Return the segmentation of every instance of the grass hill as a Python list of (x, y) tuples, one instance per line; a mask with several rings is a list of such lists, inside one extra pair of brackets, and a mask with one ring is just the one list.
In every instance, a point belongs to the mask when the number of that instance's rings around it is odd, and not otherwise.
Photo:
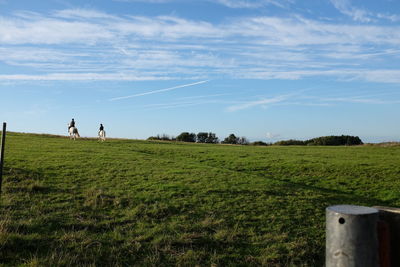
[(398, 194), (400, 190), (400, 147), (361, 146), (353, 147), (328, 147), (310, 146), (288, 147), (270, 146), (266, 147), (194, 144), (127, 140), (111, 140), (101, 143), (93, 139), (82, 139), (75, 141), (55, 136), (9, 133), (7, 139), (5, 171), (1, 201), (0, 236), (0, 265), (51, 266), (172, 266), (226, 266), (233, 265), (260, 266), (322, 266), (324, 262), (325, 230), (325, 207), (336, 204), (344, 204), (400, 206)]

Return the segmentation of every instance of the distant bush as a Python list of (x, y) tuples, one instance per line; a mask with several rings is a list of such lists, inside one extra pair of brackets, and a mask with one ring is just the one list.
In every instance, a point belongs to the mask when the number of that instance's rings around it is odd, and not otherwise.
[(363, 143), (359, 137), (355, 136), (342, 135), (340, 136), (327, 136), (319, 137), (311, 139), (305, 141), (297, 140), (285, 140), (276, 142), (275, 145), (307, 145), (328, 146), (353, 145), (362, 145)]
[(196, 142), (196, 134), (187, 132), (183, 132), (175, 138), (177, 139), (175, 140), (182, 142)]
[(215, 144), (219, 143), (219, 139), (216, 135), (215, 133), (210, 133), (212, 132), (208, 133), (208, 135), (205, 141), (205, 143), (210, 143)]
[(350, 145), (360, 145), (364, 143), (361, 140), (358, 136), (354, 136), (343, 135), (339, 136), (327, 136), (315, 138), (306, 141), (306, 144), (318, 145), (325, 146), (329, 146)]
[(239, 140), (240, 139), (233, 134), (230, 134), (229, 136), (224, 139), (225, 140), (221, 142), (224, 144), (238, 144)]
[(279, 141), (273, 144), (276, 145), (286, 146), (291, 145), (306, 145), (305, 141), (297, 140), (289, 139), (291, 140), (285, 140)]
[(208, 143), (212, 143), (214, 144), (219, 143), (219, 140), (215, 133), (209, 132), (210, 133), (204, 132), (199, 132), (197, 135), (193, 133), (185, 132), (183, 132), (175, 138), (165, 134), (161, 135), (153, 136), (148, 137), (147, 140), (155, 140), (172, 141), (189, 142)]
[(206, 132), (199, 132), (197, 135), (197, 142), (200, 143), (206, 143), (206, 140), (208, 136), (208, 133)]
[(251, 144), (251, 145), (258, 146), (266, 146), (271, 145), (262, 141), (256, 141), (252, 143)]
[(215, 133), (209, 132), (210, 133), (204, 132), (199, 132), (197, 135), (197, 142), (200, 143), (214, 143), (214, 144), (219, 142), (219, 140)]
[(174, 141), (175, 139), (175, 138), (168, 136), (170, 135), (162, 134), (164, 135), (151, 136), (148, 138), (146, 139), (149, 140), (157, 140), (170, 141)]
[(238, 141), (237, 144), (244, 145), (248, 145), (250, 143), (246, 137), (241, 137), (237, 139), (239, 140)]

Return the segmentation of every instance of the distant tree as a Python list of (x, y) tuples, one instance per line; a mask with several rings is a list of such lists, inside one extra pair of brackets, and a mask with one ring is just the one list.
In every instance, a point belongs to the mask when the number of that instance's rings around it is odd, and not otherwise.
[(234, 135), (235, 134), (231, 134), (227, 137), (226, 137), (222, 143), (227, 144), (238, 144), (239, 138)]
[(170, 135), (164, 134), (160, 136), (159, 134), (156, 136), (151, 136), (148, 138), (146, 139), (149, 140), (157, 140), (170, 141), (174, 140), (173, 137), (168, 136)]
[(269, 144), (262, 141), (256, 141), (252, 143), (251, 144), (251, 145), (258, 146), (268, 146)]
[(248, 139), (245, 137), (240, 137), (239, 139), (238, 137), (238, 142), (237, 143), (241, 145), (248, 145), (249, 143)]
[(206, 143), (207, 137), (208, 139), (208, 133), (206, 132), (199, 132), (197, 135), (197, 142), (200, 143)]
[(329, 146), (350, 145), (360, 145), (364, 143), (361, 140), (358, 136), (354, 136), (343, 135), (339, 136), (326, 136), (314, 138), (309, 140), (305, 141), (308, 145), (314, 145)]
[(208, 133), (208, 135), (205, 141), (205, 143), (211, 143), (215, 144), (219, 142), (219, 140), (215, 133), (210, 133), (212, 132)]
[(360, 145), (364, 144), (361, 139), (357, 136), (347, 136), (346, 146), (347, 145)]
[(173, 139), (169, 136), (170, 135), (164, 134), (161, 136), (161, 140), (170, 141)]
[(360, 145), (364, 143), (361, 140), (358, 136), (348, 136), (343, 135), (341, 136), (327, 136), (319, 137), (311, 139), (305, 141), (295, 140), (289, 140), (279, 141), (274, 144), (277, 145), (305, 145), (314, 146), (312, 145), (321, 146), (330, 146), (351, 145)]
[(300, 140), (295, 140), (291, 139), (289, 140), (285, 140), (279, 141), (273, 144), (276, 145), (284, 146), (293, 145), (305, 145), (305, 142)]
[(177, 142), (178, 141), (185, 142), (196, 142), (196, 134), (187, 132), (182, 132), (181, 134), (176, 137)]

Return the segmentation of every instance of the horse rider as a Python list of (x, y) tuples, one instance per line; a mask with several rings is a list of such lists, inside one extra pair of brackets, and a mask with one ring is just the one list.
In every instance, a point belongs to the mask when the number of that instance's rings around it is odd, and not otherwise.
[(70, 122), (68, 130), (72, 127), (75, 127), (75, 122), (73, 117), (71, 121), (72, 122)]
[(102, 131), (104, 131), (104, 127), (103, 124), (100, 124), (99, 133)]

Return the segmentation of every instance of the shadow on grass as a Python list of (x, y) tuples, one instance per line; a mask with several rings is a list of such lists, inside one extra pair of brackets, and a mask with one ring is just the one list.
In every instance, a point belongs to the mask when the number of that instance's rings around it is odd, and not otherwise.
[[(389, 201), (380, 199), (372, 197), (369, 197), (336, 189), (322, 187), (299, 182), (292, 181), (290, 177), (286, 178), (278, 178), (271, 172), (266, 172), (265, 167), (257, 167), (252, 169), (241, 168), (239, 172), (243, 172), (250, 176), (254, 176), (260, 178), (269, 180), (276, 183), (277, 182), (281, 184), (278, 189), (270, 193), (273, 194), (276, 192), (287, 192), (283, 195), (285, 195), (298, 192), (302, 190), (306, 190), (318, 193), (324, 195), (328, 201), (323, 201), (329, 203), (329, 205), (342, 204), (347, 204), (362, 205), (373, 206), (380, 205), (387, 206), (393, 204)], [(224, 170), (236, 173), (239, 170), (236, 168), (223, 168)], [(211, 165), (209, 167), (217, 167)]]
[[(199, 264), (209, 265), (211, 254), (216, 254), (220, 263), (225, 265), (234, 264), (238, 258), (249, 258), (241, 262), (251, 265), (263, 264), (263, 258), (271, 266), (285, 266), (291, 258), (282, 257), (270, 258), (269, 253), (276, 253), (280, 255), (288, 255), (290, 246), (297, 242), (297, 238), (305, 238), (304, 244), (299, 242), (298, 247), (307, 253), (310, 266), (321, 266), (323, 262), (323, 245), (321, 236), (323, 232), (324, 210), (327, 206), (335, 204), (380, 205), (386, 206), (391, 203), (371, 197), (366, 197), (335, 189), (326, 188), (282, 178), (276, 178), (269, 174), (253, 172), (249, 175), (273, 181), (268, 189), (254, 187), (254, 190), (239, 188), (206, 189), (196, 192), (188, 186), (188, 193), (177, 195), (175, 201), (186, 198), (194, 198), (187, 207), (193, 208), (192, 217), (185, 224), (195, 224), (195, 220), (201, 218), (209, 211), (217, 213), (217, 217), (226, 219), (223, 229), (218, 233), (207, 233), (204, 228), (198, 229), (189, 225), (188, 231), (199, 231), (185, 241), (174, 238), (159, 241), (155, 240), (163, 233), (152, 234), (151, 228), (164, 223), (168, 223), (168, 219), (174, 216), (189, 214), (188, 209), (181, 209), (179, 205), (169, 204), (167, 199), (161, 198), (165, 203), (146, 203), (132, 215), (131, 219), (120, 221), (105, 221), (107, 212), (115, 206), (116, 197), (100, 190), (92, 190), (87, 192), (82, 202), (84, 206), (75, 211), (73, 219), (54, 214), (27, 226), (17, 218), (7, 241), (0, 253), (4, 263), (12, 265), (16, 259), (27, 259), (28, 255), (37, 255), (46, 261), (50, 261), (49, 254), (57, 250), (66, 255), (74, 254), (78, 256), (75, 263), (82, 264), (95, 260), (111, 267), (114, 260), (127, 264), (140, 260), (153, 261), (154, 265), (163, 265), (163, 261), (172, 265), (179, 261), (177, 255), (184, 254)], [(48, 187), (41, 182), (43, 178), (41, 173), (17, 169), (7, 169), (6, 174), (5, 186), (7, 194), (47, 194), (58, 192), (56, 188)], [(244, 210), (252, 217), (247, 218), (243, 226), (245, 231), (247, 226), (255, 229), (259, 235), (272, 231), (288, 233), (296, 238), (289, 239), (254, 242), (247, 236), (241, 237), (241, 232), (232, 237), (227, 231), (233, 231), (238, 221), (231, 215), (245, 214), (241, 208), (242, 200), (250, 200), (259, 198), (254, 205), (259, 211)], [(130, 225), (135, 228), (137, 221), (149, 224), (149, 234), (140, 241), (127, 237), (123, 239), (104, 237), (119, 227)], [(267, 204), (272, 205), (288, 213), (287, 218), (280, 218), (281, 213), (274, 214), (277, 210), (260, 207)], [(282, 224), (280, 228), (272, 227), (265, 230), (269, 223)], [(274, 220), (260, 224), (260, 220), (269, 220), (271, 216), (280, 217)], [(221, 210), (217, 210), (209, 204), (219, 202)], [(185, 254), (189, 251), (196, 251), (197, 255)], [(264, 203), (270, 197), (276, 202)], [(201, 203), (205, 205), (197, 209), (195, 205)], [(118, 254), (112, 255), (111, 251), (118, 249)], [(80, 218), (75, 216), (80, 213), (85, 215)], [(296, 205), (305, 205), (297, 209)], [(259, 219), (255, 215), (265, 216)], [(128, 233), (121, 230), (122, 235)], [(303, 259), (307, 257), (297, 257)]]
[(44, 179), (44, 175), (40, 172), (18, 168), (5, 168), (4, 172), (3, 181), (3, 189), (6, 193), (10, 194), (17, 193), (39, 193), (43, 194), (58, 193), (73, 193), (73, 190), (57, 188), (51, 187), (45, 184)]

